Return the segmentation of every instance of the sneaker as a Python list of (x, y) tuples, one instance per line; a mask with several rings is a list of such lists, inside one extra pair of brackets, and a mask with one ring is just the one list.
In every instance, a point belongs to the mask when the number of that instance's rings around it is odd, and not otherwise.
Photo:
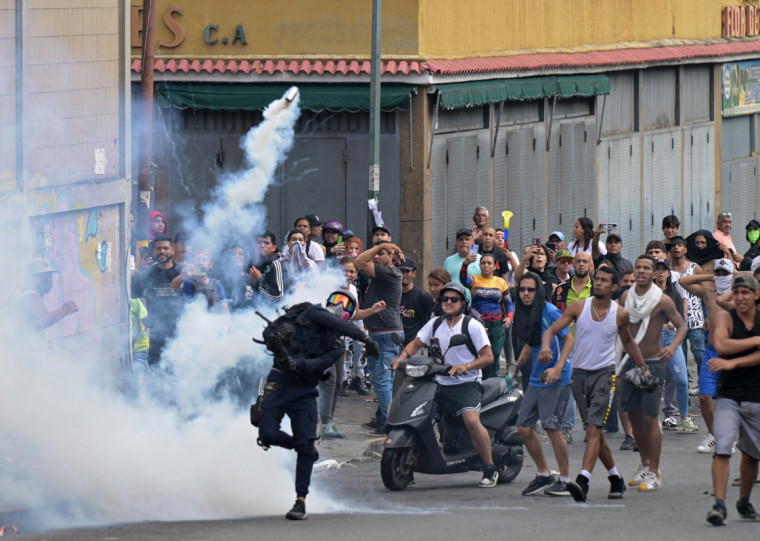
[(368, 422), (362, 423), (361, 422), (361, 426), (365, 428), (370, 430), (374, 430), (378, 429), (382, 427), (377, 420), (373, 417)]
[(291, 509), (285, 516), (288, 520), (303, 520), (308, 518), (305, 508), (305, 501), (297, 498), (294, 505)]
[(551, 475), (547, 476), (536, 475), (535, 477), (529, 484), (522, 492), (523, 496), (533, 495), (537, 494), (554, 485), (557, 481), (555, 477)]
[(384, 427), (380, 428), (378, 428), (369, 430), (366, 434), (370, 436), (383, 437), (387, 435), (387, 434)]
[(337, 430), (332, 423), (327, 423), (322, 426), (321, 431), (321, 439), (344, 439), (346, 435), (344, 435)]
[(745, 504), (741, 504), (738, 500), (736, 506), (738, 512), (743, 519), (749, 521), (753, 521), (757, 522), (760, 521), (760, 515), (757, 514), (752, 504), (749, 501)]
[(567, 483), (568, 490), (575, 501), (580, 502), (585, 502), (589, 488), (589, 480), (583, 475), (579, 474), (574, 481)]
[(727, 513), (726, 508), (723, 504), (715, 503), (712, 508), (708, 513), (705, 519), (714, 526), (720, 526), (725, 525), (725, 522)]
[(638, 486), (638, 491), (642, 492), (659, 490), (661, 488), (662, 484), (661, 476), (658, 475), (653, 472), (648, 471), (644, 479)]
[(341, 387), (339, 391), (339, 395), (343, 397), (349, 397), (351, 393), (350, 386), (349, 382), (347, 380), (342, 382)]
[(349, 389), (354, 391), (360, 395), (368, 395), (369, 391), (364, 383), (363, 379), (362, 378), (353, 378), (349, 385)]
[(690, 396), (698, 396), (699, 394), (699, 389), (698, 385), (694, 385), (689, 387), (689, 391), (688, 391)]
[(687, 417), (687, 418), (681, 420), (679, 424), (675, 430), (679, 433), (693, 433), (698, 431), (699, 427), (693, 423), (691, 419)]
[(483, 476), (479, 484), (479, 488), (492, 488), (496, 486), (498, 481), (499, 475), (497, 470), (495, 466), (493, 464), (484, 466)]
[(568, 489), (567, 485), (564, 481), (558, 480), (552, 485), (544, 490), (544, 494), (551, 496), (559, 496), (557, 497), (566, 496), (570, 496), (570, 493)]
[(635, 446), (635, 441), (633, 437), (629, 435), (626, 435), (619, 449), (628, 451), (629, 450), (633, 450)]
[(715, 439), (712, 434), (708, 434), (697, 447), (697, 452), (707, 454), (713, 452), (715, 447)]
[(561, 429), (561, 433), (566, 442), (569, 444), (573, 443), (572, 428), (568, 427), (566, 427)]
[(609, 475), (608, 479), (610, 483), (610, 490), (608, 495), (608, 499), (622, 499), (624, 491), (626, 491), (626, 487), (624, 479), (619, 475)]
[(649, 472), (648, 466), (643, 466), (645, 465), (640, 464), (637, 470), (632, 479), (628, 481), (628, 486), (638, 486), (644, 481), (646, 477)]
[(662, 423), (662, 428), (665, 430), (674, 430), (678, 427), (679, 423), (677, 419), (673, 416), (669, 416), (664, 419)]

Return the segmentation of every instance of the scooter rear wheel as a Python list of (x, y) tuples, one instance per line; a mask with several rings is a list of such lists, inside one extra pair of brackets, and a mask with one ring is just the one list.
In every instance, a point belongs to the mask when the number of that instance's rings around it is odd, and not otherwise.
[(514, 480), (520, 472), (523, 464), (524, 456), (522, 445), (508, 445), (506, 453), (496, 458), (499, 475), (498, 483), (508, 483)]
[(398, 491), (402, 490), (412, 481), (414, 468), (413, 455), (413, 448), (401, 448), (385, 449), (381, 459), (381, 475), (384, 485), (389, 489), (393, 491)]

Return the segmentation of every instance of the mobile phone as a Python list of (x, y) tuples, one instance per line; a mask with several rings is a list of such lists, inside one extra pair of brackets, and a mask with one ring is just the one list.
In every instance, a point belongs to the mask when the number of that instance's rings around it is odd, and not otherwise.
[(556, 252), (557, 248), (556, 243), (552, 243), (550, 242), (546, 244), (546, 247), (551, 250)]
[(339, 244), (343, 243), (343, 237), (344, 236), (340, 235), (338, 237), (337, 243)]
[(615, 223), (605, 223), (602, 230), (608, 233), (617, 231), (617, 224)]
[(540, 372), (539, 378), (541, 382), (542, 383), (546, 383), (548, 376), (546, 372), (545, 371), (541, 373)]
[(139, 254), (141, 259), (145, 258), (148, 254), (148, 250), (146, 246), (142, 246), (138, 248)]
[(532, 245), (535, 246), (540, 246), (541, 244), (541, 239), (539, 238), (533, 238), (532, 241)]
[(479, 247), (480, 246), (474, 243), (470, 246), (469, 255), (477, 255), (478, 253)]

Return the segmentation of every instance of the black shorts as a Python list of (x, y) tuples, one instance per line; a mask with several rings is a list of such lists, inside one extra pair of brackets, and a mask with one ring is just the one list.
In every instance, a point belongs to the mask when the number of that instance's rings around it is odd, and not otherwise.
[[(668, 375), (666, 363), (658, 359), (646, 359), (645, 362), (652, 376), (659, 378), (660, 382), (652, 392), (644, 392), (634, 387), (622, 377), (620, 382), (621, 404), (621, 410), (625, 412), (641, 411), (642, 415), (649, 416), (658, 416), (661, 404), (663, 391), (663, 382)], [(629, 360), (623, 368), (621, 374), (635, 367), (635, 363)]]
[(465, 411), (479, 411), (481, 407), (481, 402), (484, 391), (483, 386), (478, 382), (466, 382), (461, 384), (451, 385), (441, 385), (438, 390), (435, 397), (438, 412), (442, 414), (459, 416)]

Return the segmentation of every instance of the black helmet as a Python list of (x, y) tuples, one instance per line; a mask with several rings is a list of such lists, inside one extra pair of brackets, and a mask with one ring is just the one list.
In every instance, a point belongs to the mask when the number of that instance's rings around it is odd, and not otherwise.
[(467, 304), (467, 295), (465, 287), (461, 284), (457, 282), (449, 282), (440, 291), (439, 295), (442, 295), (444, 291), (449, 290), (457, 292), (461, 296), (464, 301), (465, 307)]

